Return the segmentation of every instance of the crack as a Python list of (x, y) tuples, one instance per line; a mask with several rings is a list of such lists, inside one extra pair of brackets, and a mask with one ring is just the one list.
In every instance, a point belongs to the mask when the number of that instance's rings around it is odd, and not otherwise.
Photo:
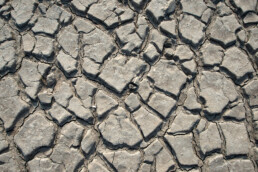
[[(243, 102), (245, 110), (245, 117), (244, 121), (251, 144), (252, 152), (257, 145), (255, 138), (254, 126), (252, 117), (254, 116), (253, 109), (248, 103), (249, 98), (244, 92), (243, 88), (250, 80), (255, 79), (258, 69), (253, 57), (254, 55), (247, 47), (246, 43), (242, 43), (237, 38), (236, 43), (227, 47), (237, 46), (248, 56), (248, 60), (255, 71), (242, 82), (237, 83), (234, 75), (221, 67), (223, 58), (219, 65), (209, 67), (203, 66), (200, 55), (200, 51), (204, 44), (209, 41), (213, 44), (221, 46), (221, 43), (211, 40), (209, 33), (213, 23), (218, 15), (216, 12), (218, 9), (214, 10), (210, 7), (214, 12), (205, 27), (205, 34), (204, 38), (197, 48), (189, 47), (194, 54), (193, 61), (197, 64), (196, 75), (191, 74), (180, 90), (179, 96), (176, 96), (151, 84), (152, 90), (146, 102), (140, 97), (137, 88), (141, 80), (147, 78), (148, 82), (151, 80), (148, 75), (153, 66), (159, 62), (163, 57), (167, 48), (172, 48), (178, 45), (182, 44), (179, 29), (179, 17), (183, 12), (178, 0), (177, 1), (175, 12), (169, 16), (165, 16), (166, 20), (171, 20), (172, 18), (176, 20), (176, 37), (173, 43), (164, 45), (157, 60), (153, 63), (148, 63), (146, 69), (131, 80), (121, 94), (116, 92), (116, 90), (99, 78), (99, 74), (103, 71), (109, 61), (122, 53), (119, 41), (115, 33), (117, 28), (133, 22), (136, 31), (135, 32), (142, 41), (141, 45), (134, 55), (126, 55), (127, 61), (131, 58), (142, 59), (143, 54), (150, 42), (151, 32), (154, 28), (160, 30), (159, 26), (152, 23), (151, 18), (147, 16), (146, 9), (151, 1), (150, 0), (144, 1), (137, 7), (130, 1), (123, 1), (114, 4), (118, 9), (127, 10), (134, 13), (134, 18), (124, 22), (121, 21), (121, 15), (113, 9), (104, 21), (99, 21), (87, 13), (94, 4), (103, 2), (99, 0), (88, 6), (85, 13), (78, 13), (70, 3), (56, 2), (51, 2), (52, 5), (56, 4), (64, 10), (72, 15), (72, 19), (66, 24), (60, 26), (55, 34), (51, 38), (55, 40), (54, 52), (51, 56), (53, 59), (49, 61), (38, 56), (32, 53), (23, 53), (21, 38), (24, 33), (31, 32), (32, 20), (40, 15), (36, 4), (33, 10), (33, 15), (28, 24), (19, 28), (15, 23), (11, 17), (7, 19), (1, 15), (1, 19), (11, 27), (13, 34), (12, 40), (16, 40), (16, 53), (18, 60), (14, 69), (3, 74), (1, 73), (0, 80), (9, 77), (19, 79), (19, 89), (18, 96), (25, 102), (30, 105), (27, 115), (23, 116), (16, 121), (14, 129), (6, 132), (8, 142), (10, 142), (10, 148), (0, 153), (5, 153), (13, 150), (17, 160), (24, 171), (29, 171), (28, 166), (28, 160), (32, 160), (34, 156), (38, 157), (38, 154), (45, 152), (45, 148), (40, 149), (27, 158), (23, 158), (21, 152), (15, 144), (12, 137), (17, 133), (29, 116), (33, 115), (34, 112), (41, 109), (38, 99), (30, 100), (24, 90), (25, 85), (21, 79), (17, 75), (22, 66), (23, 59), (28, 59), (50, 65), (52, 69), (54, 66), (61, 75), (55, 79), (63, 81), (68, 79), (74, 96), (82, 100), (76, 91), (75, 86), (76, 79), (82, 77), (94, 85), (99, 90), (103, 90), (111, 97), (117, 101), (119, 105), (109, 110), (102, 119), (98, 119), (97, 109), (95, 100), (96, 92), (91, 96), (90, 112), (93, 116), (93, 123), (89, 124), (80, 119), (74, 117), (67, 121), (66, 124), (77, 121), (85, 128), (84, 136), (87, 128), (92, 128), (98, 136), (93, 149), (89, 155), (85, 154), (80, 146), (75, 148), (84, 156), (84, 167), (95, 159), (100, 158), (103, 162), (105, 167), (111, 171), (118, 171), (113, 165), (115, 158), (115, 151), (122, 150), (133, 151), (140, 151), (141, 155), (141, 162), (138, 171), (144, 163), (150, 165), (152, 171), (156, 171), (157, 160), (156, 157), (163, 149), (168, 151), (175, 163), (177, 169), (185, 170), (179, 163), (174, 150), (169, 145), (164, 138), (175, 117), (174, 111), (184, 105), (188, 89), (192, 86), (197, 97), (197, 102), (201, 104), (201, 110), (197, 112), (189, 111), (192, 113), (199, 115), (203, 118), (207, 117), (205, 109), (205, 100), (201, 97), (199, 81), (201, 74), (203, 70), (220, 72), (224, 76), (233, 83), (239, 96), (237, 99), (229, 103), (216, 118), (208, 119), (211, 122), (215, 122), (218, 129), (220, 137), (222, 141), (221, 145), (222, 149), (210, 152), (206, 155), (201, 155), (200, 146), (198, 141), (197, 124), (194, 128), (193, 135), (193, 148), (196, 155), (203, 161), (208, 157), (214, 154), (219, 153), (223, 154), (225, 160), (239, 158), (250, 159), (257, 171), (257, 167), (253, 153), (246, 155), (239, 155), (226, 157), (226, 139), (218, 122), (229, 121), (236, 123), (242, 122), (234, 119), (224, 119), (223, 115), (225, 111), (232, 108), (238, 102)], [(99, 72), (95, 77), (91, 77), (84, 73), (82, 66), (84, 55), (84, 49), (87, 43), (83, 44), (82, 39), (83, 33), (79, 33), (79, 42), (78, 40), (79, 51), (77, 60), (78, 64), (76, 75), (70, 76), (63, 74), (63, 71), (57, 63), (55, 57), (62, 48), (57, 46), (58, 41), (57, 37), (61, 32), (63, 27), (69, 26), (73, 26), (73, 21), (77, 18), (85, 20), (95, 27), (93, 30), (99, 29), (108, 35), (115, 46), (114, 50), (104, 58), (103, 62), (99, 63), (92, 59), (93, 62), (99, 64)], [(99, 129), (99, 124), (105, 122), (109, 117), (118, 107), (123, 107), (127, 112), (127, 116), (130, 122), (139, 130), (144, 141), (144, 144), (139, 144), (129, 148), (126, 144), (117, 145), (113, 145), (103, 138)], [(148, 138), (144, 138), (143, 132), (131, 113), (130, 114), (124, 103), (126, 97), (132, 92), (137, 93), (141, 107), (146, 108), (154, 115), (163, 120), (163, 122), (153, 134)], [(161, 92), (177, 101), (175, 108), (170, 111), (170, 115), (167, 119), (162, 116), (153, 108), (147, 104), (154, 92)], [(163, 148), (155, 155), (154, 162), (144, 162), (144, 149), (150, 145), (156, 139), (162, 142)], [(230, 8), (239, 23), (244, 30), (248, 29), (253, 26), (248, 26), (244, 25), (242, 19), (246, 14), (239, 13), (239, 9), (235, 8), (230, 1), (226, 1), (226, 6)], [(46, 119), (55, 124), (56, 131), (54, 140), (49, 149), (53, 149), (59, 143), (60, 131), (62, 127), (57, 124), (50, 116), (46, 114)], [(147, 30), (145, 37), (141, 37), (137, 30), (141, 26), (137, 23), (140, 17), (145, 17)], [(114, 152), (111, 163), (106, 163), (107, 159), (100, 152), (107, 149), (112, 149)], [(109, 27), (104, 22), (115, 14), (119, 21), (117, 25)], [(42, 75), (42, 90), (49, 89), (53, 94), (57, 87), (52, 88), (44, 85), (46, 78)], [(204, 168), (203, 162), (201, 162), (198, 167), (191, 167), (191, 169)], [(182, 71), (181, 62), (176, 62), (177, 68)], [(77, 166), (76, 170), (82, 170), (83, 163)], [(121, 130), (123, 127), (118, 118), (118, 124)], [(35, 34), (43, 36), (51, 36), (44, 34)], [(51, 162), (56, 163), (47, 155)], [(11, 3), (11, 1), (7, 0), (5, 4)], [(63, 162), (58, 164), (65, 166)], [(48, 108), (43, 110), (47, 113)], [(103, 132), (106, 132), (106, 125)], [(47, 70), (46, 74), (51, 73)], [(88, 33), (92, 35), (92, 31)], [(224, 96), (226, 94), (223, 89)], [(239, 30), (234, 33), (237, 34)], [(134, 112), (140, 110), (136, 109)], [(45, 4), (49, 3), (44, 1)]]

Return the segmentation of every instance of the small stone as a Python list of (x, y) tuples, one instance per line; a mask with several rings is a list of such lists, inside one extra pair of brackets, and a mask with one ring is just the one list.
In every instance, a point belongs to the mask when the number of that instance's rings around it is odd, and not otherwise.
[(125, 103), (128, 108), (130, 111), (131, 112), (135, 111), (137, 109), (141, 106), (140, 104), (140, 100), (139, 102), (137, 95), (133, 93), (132, 93), (125, 99)]
[(187, 93), (187, 97), (184, 103), (184, 107), (190, 110), (200, 110), (201, 108), (201, 104), (197, 101), (197, 97), (195, 92), (194, 87), (192, 87), (188, 89)]
[(201, 48), (201, 60), (205, 67), (206, 66), (210, 66), (219, 65), (221, 62), (224, 55), (223, 50), (223, 48), (214, 44), (213, 44), (209, 42), (205, 42), (205, 43)]
[[(219, 124), (222, 130), (224, 136), (226, 140), (226, 156), (240, 155), (244, 155), (248, 154), (250, 146), (250, 143), (247, 131), (245, 126), (244, 123), (239, 123), (227, 122), (223, 122)], [(239, 137), (240, 136), (242, 137)]]
[(35, 42), (36, 42), (35, 38), (28, 33), (22, 36), (23, 47), (24, 51), (28, 53), (32, 52), (33, 48), (34, 50)]
[(97, 110), (96, 109), (99, 118), (101, 118), (110, 111), (118, 106), (118, 104), (116, 100), (115, 100), (111, 97), (107, 95), (104, 91), (101, 90), (97, 92), (95, 96), (95, 99)]
[(60, 125), (64, 125), (72, 116), (68, 111), (61, 106), (56, 103), (54, 103), (49, 111), (50, 116)]
[(42, 36), (35, 36), (36, 38), (36, 44), (34, 49), (32, 53), (37, 56), (42, 57), (49, 57), (53, 54), (54, 50), (54, 40), (48, 37)]
[(152, 0), (148, 5), (146, 9), (146, 13), (149, 19), (155, 24), (159, 24), (165, 17), (166, 16), (173, 13), (176, 7), (176, 1), (174, 0), (163, 1), (161, 0)]
[(207, 8), (207, 7), (203, 1), (186, 0), (185, 0), (183, 0), (181, 1), (182, 7), (183, 9), (181, 10), (185, 13), (187, 13), (200, 18), (204, 12)]
[(246, 96), (247, 94), (249, 98), (248, 101), (250, 105), (250, 106), (254, 106), (258, 105), (258, 80), (252, 80), (252, 81), (248, 83), (248, 84), (244, 86), (244, 90), (246, 94)]
[(148, 44), (147, 48), (144, 53), (143, 56), (143, 57), (147, 62), (154, 63), (158, 58), (160, 54), (158, 53), (156, 47), (152, 44)]
[(69, 76), (74, 74), (78, 71), (77, 67), (78, 69), (78, 62), (69, 55), (66, 54), (61, 50), (57, 56), (57, 61), (58, 63), (61, 67), (65, 73), (65, 74)]
[(92, 123), (93, 119), (93, 116), (90, 110), (85, 108), (82, 103), (77, 97), (73, 97), (72, 99), (71, 97), (69, 104), (68, 109), (74, 113), (77, 117), (82, 119), (90, 123)]
[(109, 152), (104, 152), (103, 154), (107, 161), (113, 165), (117, 171), (127, 171), (136, 172), (140, 166), (141, 160), (141, 155), (139, 151), (135, 152), (131, 152), (124, 150), (117, 150), (119, 151)]
[(109, 117), (98, 126), (100, 132), (104, 140), (113, 145), (111, 146), (127, 147), (132, 148), (130, 147), (134, 147), (138, 145), (142, 142), (142, 137), (139, 131), (136, 126), (133, 125), (128, 117), (127, 118), (126, 111), (122, 108), (120, 107), (113, 113), (109, 115)]
[(51, 146), (52, 143), (54, 139), (55, 133), (55, 128), (53, 124), (51, 123), (45, 118), (43, 116), (40, 112), (36, 112), (28, 118), (18, 132), (14, 137), (14, 141), (22, 153), (25, 158), (27, 158), (32, 154), (36, 152), (39, 148)]
[(141, 107), (140, 109), (133, 113), (133, 116), (137, 124), (141, 130), (145, 138), (146, 139), (150, 139), (150, 138), (153, 134), (154, 133), (158, 131), (161, 126), (162, 122), (162, 120), (145, 109), (146, 108)]
[(148, 104), (148, 105), (160, 114), (161, 114), (163, 118), (167, 118), (172, 112), (171, 112), (174, 108), (176, 105), (176, 101), (173, 99), (163, 94), (159, 93), (154, 93), (156, 94), (153, 94)]
[(58, 24), (57, 20), (55, 20), (43, 17), (39, 17), (35, 25), (32, 29), (33, 32), (36, 33), (43, 33), (51, 35), (53, 35), (57, 32), (59, 24)]
[(165, 33), (163, 34), (170, 36), (168, 37), (176, 38), (177, 34), (176, 31), (177, 25), (176, 20), (172, 20), (168, 21), (164, 21), (160, 24), (160, 28), (161, 32)]
[(154, 85), (160, 89), (161, 89), (176, 96), (178, 96), (181, 90), (187, 79), (186, 75), (181, 71), (178, 68), (174, 63), (168, 60), (160, 60), (158, 63), (153, 66), (147, 76), (153, 80), (154, 81)]
[(192, 45), (190, 46), (197, 47), (203, 40), (205, 35), (204, 33), (205, 25), (201, 22), (193, 17), (194, 16), (187, 15), (185, 14), (179, 22), (179, 33), (183, 39), (183, 40), (185, 43), (189, 43)]
[(216, 124), (214, 123), (209, 123), (208, 128), (203, 131), (199, 133), (199, 137), (200, 147), (202, 154), (205, 155), (214, 151), (222, 149), (221, 148), (222, 141), (220, 137), (219, 131)]
[(81, 147), (84, 153), (88, 156), (96, 149), (98, 138), (99, 140), (98, 134), (92, 129), (91, 129), (87, 131), (81, 142)]
[(227, 111), (225, 113), (223, 116), (224, 118), (233, 119), (240, 121), (245, 119), (245, 111), (244, 104), (242, 103), (240, 103), (238, 104)]
[(220, 43), (223, 47), (227, 47), (233, 44), (235, 44), (236, 40), (236, 38), (235, 31), (241, 27), (241, 26), (236, 19), (233, 14), (232, 15), (221, 17), (217, 17), (214, 22), (214, 23), (211, 24), (211, 29), (210, 33), (211, 39), (216, 41)]
[(174, 136), (169, 135), (165, 135), (165, 138), (169, 144), (175, 152), (175, 153), (180, 165), (189, 166), (197, 166), (199, 161), (199, 159), (196, 155), (194, 151), (192, 143), (193, 137), (192, 133), (188, 133), (190, 134)]
[(227, 50), (223, 59), (224, 59), (221, 66), (225, 68), (238, 80), (239, 80), (246, 76), (246, 75), (251, 73), (255, 71), (254, 70), (252, 66), (250, 61), (248, 60), (248, 56), (236, 47), (234, 47), (227, 49)]
[(126, 57), (120, 55), (112, 59), (107, 63), (102, 71), (99, 76), (100, 80), (101, 79), (111, 87), (118, 93), (122, 93), (126, 88), (128, 84), (132, 81), (133, 78), (140, 76), (146, 70), (147, 66), (143, 61), (135, 58), (131, 58), (127, 61)]
[(170, 127), (168, 128), (167, 133), (176, 135), (179, 134), (186, 134), (192, 131), (193, 129), (198, 123), (200, 119), (201, 118), (197, 115), (188, 114), (185, 112), (181, 110), (179, 110), (176, 112), (176, 116), (172, 123)]

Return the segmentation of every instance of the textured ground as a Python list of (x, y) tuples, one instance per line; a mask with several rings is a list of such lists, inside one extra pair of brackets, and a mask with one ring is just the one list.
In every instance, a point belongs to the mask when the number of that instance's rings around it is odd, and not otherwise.
[(42, 0), (0, 0), (0, 171), (7, 172), (30, 171), (41, 172), (76, 171), (103, 172), (114, 171), (121, 172), (148, 171), (164, 172), (168, 171), (215, 172), (250, 172), (257, 171), (258, 155), (258, 84), (257, 72), (258, 56), (258, 9), (256, 0), (170, 0)]

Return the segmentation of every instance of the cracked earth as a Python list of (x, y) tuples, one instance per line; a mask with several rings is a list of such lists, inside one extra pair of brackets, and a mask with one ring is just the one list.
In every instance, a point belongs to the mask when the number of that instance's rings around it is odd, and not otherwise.
[(256, 0), (54, 0), (0, 0), (0, 171), (7, 172), (29, 171), (42, 172), (74, 171), (87, 172), (163, 172), (172, 171), (181, 172), (185, 171), (198, 172), (257, 172), (258, 156), (258, 67), (258, 6)]

